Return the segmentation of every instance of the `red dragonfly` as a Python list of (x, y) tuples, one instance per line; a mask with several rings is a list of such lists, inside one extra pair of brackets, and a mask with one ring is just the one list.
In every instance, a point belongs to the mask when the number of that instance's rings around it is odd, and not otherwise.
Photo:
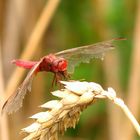
[(74, 48), (62, 51), (54, 54), (50, 54), (43, 57), (38, 61), (33, 61), (15, 60), (11, 61), (18, 66), (27, 69), (31, 69), (23, 82), (18, 88), (5, 102), (2, 108), (2, 112), (6, 112), (10, 114), (11, 113), (18, 110), (22, 105), (23, 99), (27, 91), (31, 91), (31, 84), (34, 76), (39, 72), (43, 71), (50, 72), (54, 73), (54, 77), (53, 82), (57, 83), (58, 81), (64, 79), (62, 78), (68, 79), (70, 73), (73, 73), (74, 71), (75, 66), (81, 63), (81, 62), (88, 63), (89, 63), (90, 59), (95, 58), (103, 58), (105, 52), (110, 50), (114, 48), (113, 42), (117, 40), (123, 40), (120, 38), (116, 38), (118, 39), (113, 39), (108, 41), (100, 42), (98, 43), (85, 46)]

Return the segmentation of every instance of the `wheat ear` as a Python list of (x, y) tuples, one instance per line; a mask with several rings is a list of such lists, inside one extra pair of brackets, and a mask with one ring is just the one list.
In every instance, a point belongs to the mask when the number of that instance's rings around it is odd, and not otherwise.
[(80, 113), (88, 106), (94, 103), (95, 100), (100, 99), (106, 98), (110, 100), (121, 108), (130, 120), (138, 133), (140, 136), (140, 127), (138, 123), (135, 118), (121, 99), (116, 97), (116, 93), (112, 88), (108, 88), (108, 90), (107, 91), (103, 89), (100, 85), (92, 82), (86, 82), (72, 81), (68, 82), (62, 81), (60, 82), (64, 85), (64, 89), (52, 92), (53, 95), (58, 97), (62, 99), (58, 100), (52, 100), (40, 106), (43, 108), (47, 108), (47, 111), (38, 113), (29, 118), (35, 119), (34, 123), (27, 127), (22, 129), (22, 131), (28, 133), (28, 136), (23, 139), (26, 140), (58, 140), (58, 134), (64, 134), (64, 132), (68, 129), (66, 128), (72, 127), (74, 128), (80, 117)]

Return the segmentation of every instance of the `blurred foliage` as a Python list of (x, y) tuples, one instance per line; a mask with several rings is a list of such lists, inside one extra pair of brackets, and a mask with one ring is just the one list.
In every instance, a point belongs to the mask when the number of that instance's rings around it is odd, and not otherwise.
[[(134, 22), (136, 10), (136, 1), (131, 1), (120, 0), (116, 1), (112, 0), (106, 2), (101, 0), (99, 4), (98, 1), (90, 0), (83, 1), (79, 0), (74, 0), (68, 1), (62, 0), (56, 13), (52, 21), (51, 27), (49, 31), (53, 36), (53, 42), (54, 43), (50, 42), (50, 49), (55, 51), (59, 51), (61, 50), (79, 46), (96, 42), (101, 41), (104, 39), (101, 35), (103, 33), (106, 37), (108, 39), (116, 37), (123, 37), (127, 38), (127, 41), (123, 41), (117, 45), (117, 50), (119, 53), (119, 63), (120, 61), (119, 72), (120, 82), (123, 89), (125, 91), (127, 87), (130, 69), (130, 61), (132, 48), (133, 34)], [(75, 130), (71, 129), (67, 130), (66, 136), (70, 136), (70, 137), (74, 136), (80, 137), (91, 140), (94, 139), (98, 140), (103, 138), (98, 135), (104, 135), (104, 140), (108, 139), (105, 133), (107, 133), (106, 116), (107, 118), (106, 106), (105, 102), (102, 101), (97, 103), (83, 112), (79, 123)], [(76, 68), (74, 73), (72, 79), (78, 79), (99, 82), (102, 86), (104, 82), (104, 75), (103, 68), (101, 60), (94, 60), (89, 64), (82, 64)], [(106, 11), (101, 11), (102, 14), (100, 16), (100, 11), (104, 4)], [(100, 28), (102, 25), (106, 27), (102, 32)], [(105, 32), (111, 32), (111, 35), (107, 36)], [(56, 48), (54, 50), (53, 46), (54, 44)], [(44, 38), (47, 39), (49, 43), (48, 38)], [(48, 48), (45, 50), (48, 51)]]
[[(98, 29), (99, 25), (97, 24), (106, 24), (109, 31), (109, 33), (111, 29), (112, 35), (109, 39), (111, 38), (118, 37), (123, 37), (127, 38), (127, 41), (124, 41), (118, 45), (120, 64), (121, 62), (120, 69), (120, 82), (124, 89), (126, 89), (129, 74), (130, 62), (132, 46), (133, 35), (133, 31), (135, 12), (135, 2), (132, 3), (132, 5), (126, 5), (126, 1), (120, 1), (122, 0), (116, 1), (110, 0), (109, 3), (109, 7), (108, 5), (107, 11), (102, 11), (105, 13), (103, 17), (97, 17), (99, 13), (97, 15), (97, 12), (101, 12), (96, 9), (96, 1), (89, 1), (91, 0), (81, 2), (80, 0), (75, 1), (73, 0), (69, 1), (65, 1), (63, 0), (60, 5), (51, 25), (51, 29), (53, 33), (53, 40), (55, 40), (56, 41), (52, 44), (55, 45), (58, 50), (66, 49), (96, 42), (101, 41), (103, 40), (99, 32), (100, 29)], [(102, 76), (100, 70), (100, 66), (99, 67), (95, 65), (93, 68), (89, 66), (92, 70), (92, 74), (98, 77), (94, 79), (101, 79)], [(81, 78), (77, 75), (82, 75), (83, 71), (87, 71), (84, 69), (88, 69), (88, 65), (84, 64), (84, 66), (82, 65), (81, 64), (78, 68), (79, 70), (75, 72), (76, 77)], [(87, 76), (84, 73), (84, 78), (87, 77), (89, 81), (88, 77), (92, 77), (91, 76)], [(102, 18), (102, 23), (98, 22), (98, 18), (100, 21), (100, 18)], [(101, 2), (102, 5), (105, 2)], [(130, 8), (126, 6), (131, 6)], [(131, 13), (130, 16), (129, 15), (128, 17), (129, 13)], [(101, 65), (102, 64), (98, 64), (96, 65)], [(78, 71), (80, 70), (81, 72)]]
[[(119, 72), (119, 78), (121, 87), (125, 93), (128, 85), (128, 81), (130, 69), (130, 61), (131, 57), (133, 36), (134, 32), (135, 18), (137, 6), (137, 0), (107, 0), (103, 1), (99, 0), (87, 0), (83, 1), (79, 0), (61, 0), (60, 4), (51, 22), (49, 29), (46, 33), (40, 46), (42, 46), (41, 51), (41, 56), (45, 55), (51, 52), (55, 52), (70, 48), (76, 47), (93, 43), (117, 37), (124, 37), (128, 40), (120, 42), (117, 46), (116, 51), (118, 51), (118, 57), (120, 65), (118, 66)], [(92, 140), (94, 139), (99, 140), (103, 139), (108, 140), (108, 134), (106, 102), (101, 100), (101, 101), (96, 103), (83, 112), (79, 123), (74, 130), (70, 128), (65, 135), (67, 137), (80, 137), (86, 140)], [(93, 81), (97, 82), (106, 87), (104, 80), (105, 80), (104, 71), (103, 61), (95, 59), (89, 64), (82, 64), (75, 68), (75, 72), (71, 78), (77, 80), (82, 80)], [(49, 74), (43, 73), (44, 89), (44, 101), (49, 100), (53, 97), (49, 94), (51, 85), (51, 82), (53, 77), (51, 73)], [(114, 71), (112, 65), (110, 70)], [(140, 138), (135, 138), (137, 140)]]
[[(59, 50), (66, 49), (96, 42), (104, 40), (100, 34), (100, 26), (105, 25), (106, 29), (105, 30), (111, 32), (110, 38), (119, 37), (124, 37), (128, 40), (123, 42), (119, 43), (117, 49), (119, 53), (119, 63), (120, 61), (119, 72), (120, 82), (123, 89), (126, 90), (128, 82), (130, 66), (130, 62), (132, 46), (133, 36), (134, 21), (135, 17), (136, 1), (130, 2), (123, 0), (113, 1), (115, 0), (106, 1), (109, 3), (106, 3), (103, 1), (100, 2), (101, 6), (96, 2), (98, 1), (91, 0), (83, 1), (79, 0), (75, 1), (76, 0), (67, 1), (63, 0), (60, 5), (53, 19), (51, 26), (51, 30), (53, 33), (53, 40), (56, 42), (52, 45), (56, 45), (56, 49)], [(83, 112), (79, 123), (75, 130), (71, 129), (67, 131), (66, 135), (71, 137), (74, 136), (92, 140), (93, 139), (103, 139), (98, 135), (104, 135), (104, 140), (108, 139), (106, 134), (107, 132), (106, 118), (107, 116), (106, 110), (106, 106), (104, 102), (100, 102), (89, 108), (84, 112)], [(93, 81), (98, 82), (102, 84), (104, 83), (104, 75), (102, 67), (102, 61), (98, 60), (95, 60), (89, 64), (82, 64), (76, 68), (75, 72), (72, 78), (75, 79), (84, 79), (88, 81)], [(100, 8), (104, 5), (109, 5), (105, 12), (103, 10), (104, 16), (100, 15)], [(103, 34), (106, 34), (103, 29)]]

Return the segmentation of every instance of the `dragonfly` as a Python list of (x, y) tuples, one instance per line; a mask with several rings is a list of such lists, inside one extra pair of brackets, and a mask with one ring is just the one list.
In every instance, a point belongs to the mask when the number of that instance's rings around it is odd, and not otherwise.
[(39, 72), (45, 71), (54, 73), (53, 83), (57, 83), (59, 81), (63, 79), (69, 79), (69, 74), (72, 74), (74, 71), (75, 66), (79, 65), (81, 62), (84, 63), (89, 63), (91, 59), (96, 58), (103, 58), (105, 53), (106, 52), (115, 48), (114, 42), (120, 40), (124, 39), (122, 38), (117, 38), (113, 39), (101, 42), (94, 44), (78, 47), (69, 49), (52, 54), (49, 54), (43, 57), (38, 61), (33, 61), (17, 60), (13, 60), (12, 63), (13, 63), (20, 67), (30, 70), (26, 77), (22, 83), (12, 95), (7, 99), (3, 105), (2, 109), (2, 113), (6, 111), (9, 115), (10, 114), (17, 111), (18, 109), (22, 107), (24, 97), (28, 91), (31, 92), (31, 87), (32, 81), (35, 75)]

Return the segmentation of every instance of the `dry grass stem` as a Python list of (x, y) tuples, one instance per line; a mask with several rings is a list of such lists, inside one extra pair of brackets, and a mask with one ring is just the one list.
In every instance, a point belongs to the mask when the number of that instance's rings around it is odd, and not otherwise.
[[(139, 107), (140, 89), (139, 84), (140, 86), (140, 81), (139, 79), (140, 75), (139, 70), (140, 72), (140, 66), (139, 68), (140, 62), (140, 45), (139, 47), (140, 41), (140, 23), (140, 1), (138, 1), (137, 4), (137, 9), (135, 25), (134, 34), (133, 50), (131, 62), (131, 66), (129, 79), (128, 90), (128, 94), (127, 101), (128, 105), (133, 112), (133, 114), (137, 117), (139, 117)], [(124, 140), (130, 140), (134, 139), (135, 135), (134, 134), (133, 128), (129, 125), (127, 121), (125, 121), (124, 124), (124, 131), (125, 129), (124, 136)]]
[[(0, 139), (3, 140), (9, 140), (9, 131), (8, 126), (7, 115), (3, 115), (5, 116), (0, 116)], [(3, 72), (2, 68), (3, 70), (2, 63), (3, 65), (2, 61), (3, 62), (2, 56), (1, 43), (0, 45), (0, 109), (1, 109), (4, 99), (4, 83)]]
[(58, 134), (64, 134), (64, 133), (67, 129), (67, 128), (71, 127), (75, 128), (75, 126), (79, 120), (81, 112), (88, 106), (94, 103), (95, 99), (102, 99), (106, 98), (110, 100), (114, 103), (122, 108), (125, 113), (132, 123), (134, 127), (140, 136), (140, 127), (138, 123), (127, 107), (121, 99), (116, 97), (116, 93), (112, 88), (108, 88), (108, 90), (107, 91), (103, 89), (100, 85), (92, 82), (82, 82), (76, 81), (68, 82), (62, 81), (60, 82), (64, 85), (64, 89), (52, 92), (53, 95), (60, 98), (60, 100), (52, 100), (40, 106), (43, 108), (47, 108), (47, 111), (38, 113), (29, 118), (35, 119), (34, 123), (27, 127), (22, 129), (22, 131), (28, 133), (28, 136), (23, 139), (26, 140), (40, 140), (44, 139), (49, 140), (58, 140)]

